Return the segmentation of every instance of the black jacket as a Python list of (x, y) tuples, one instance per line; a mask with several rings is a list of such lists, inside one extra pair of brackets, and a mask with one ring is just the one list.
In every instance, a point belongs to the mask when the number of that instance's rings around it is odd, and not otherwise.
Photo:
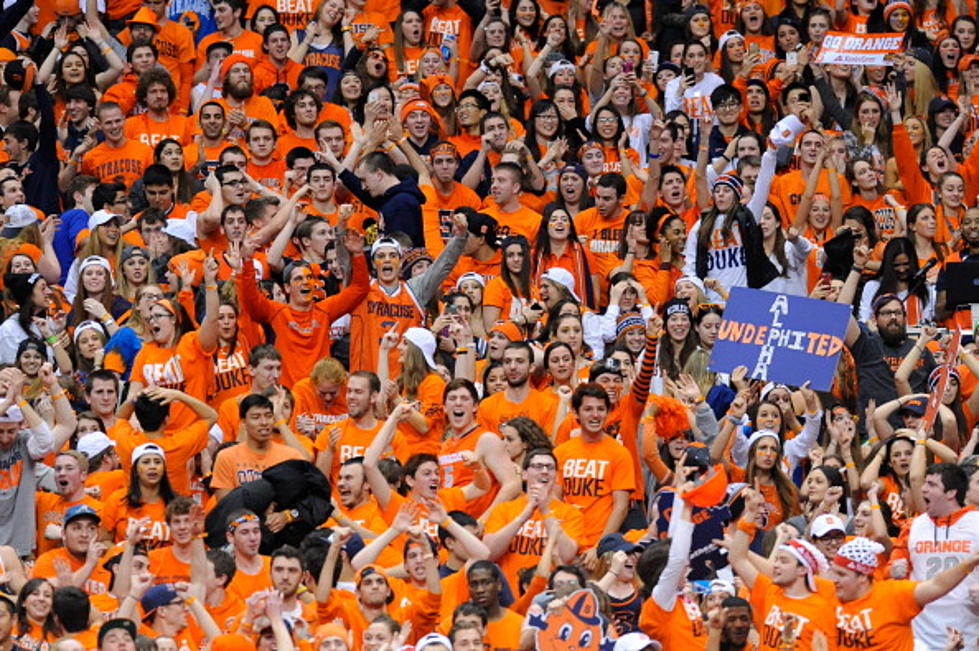
[[(205, 521), (208, 546), (214, 548), (223, 547), (226, 543), (227, 519), (229, 514), (240, 509), (247, 509), (256, 513), (261, 519), (262, 541), (259, 552), (266, 555), (286, 543), (298, 547), (304, 537), (328, 519), (332, 513), (331, 490), (329, 482), (320, 470), (310, 462), (295, 459), (282, 462), (267, 469), (262, 473), (262, 479), (244, 484), (234, 489), (218, 502)], [(276, 511), (295, 509), (299, 516), (277, 533), (272, 532), (264, 525), (264, 514), (274, 501)]]

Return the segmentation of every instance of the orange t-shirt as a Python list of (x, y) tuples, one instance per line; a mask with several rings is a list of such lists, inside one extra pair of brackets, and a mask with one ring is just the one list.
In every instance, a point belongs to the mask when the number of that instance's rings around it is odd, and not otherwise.
[(81, 504), (87, 505), (99, 512), (102, 508), (103, 503), (85, 494), (82, 499), (73, 501), (66, 501), (60, 494), (41, 491), (36, 493), (35, 501), (36, 505), (36, 521), (37, 531), (35, 555), (40, 555), (55, 548), (62, 546), (62, 539), (47, 539), (44, 535), (47, 525), (51, 524), (62, 525), (64, 513), (70, 507)]
[[(72, 573), (78, 570), (85, 564), (85, 558), (79, 559), (62, 547), (48, 551), (37, 558), (31, 571), (31, 578), (38, 577), (51, 579), (57, 577), (56, 561), (61, 560), (66, 561)], [(110, 572), (99, 562), (81, 588), (88, 594), (93, 595), (107, 593), (112, 579)]]
[[(246, 118), (244, 125), (232, 127), (226, 136), (229, 141), (245, 141), (247, 127), (256, 120), (265, 120), (271, 123), (277, 134), (281, 129), (279, 115), (271, 101), (265, 96), (251, 96), (239, 107), (244, 111)], [(224, 97), (216, 100), (224, 108), (226, 115), (230, 114), (233, 108)]]
[[(345, 509), (341, 503), (337, 502), (337, 508), (344, 516), (360, 526), (372, 532), (376, 535), (379, 535), (388, 529), (389, 525), (385, 520), (375, 498), (369, 495), (364, 503), (351, 509)], [(401, 565), (403, 561), (402, 548), (397, 548), (394, 544), (390, 544), (380, 553), (375, 562), (379, 565), (386, 568)], [(324, 527), (336, 527), (338, 523), (334, 516), (323, 524)], [(373, 537), (369, 538), (364, 537), (364, 541), (368, 544)]]
[[(456, 510), (464, 510), (466, 500), (462, 488), (453, 488), (442, 488), (437, 491), (437, 498), (441, 503), (446, 513)], [(414, 501), (409, 492), (408, 498), (392, 491), (387, 507), (381, 510), (382, 516), (389, 526), (394, 520), (403, 503), (410, 500)], [(423, 504), (419, 504), (421, 510), (412, 525), (419, 525), (432, 539), (437, 539), (438, 523), (429, 520), (427, 507)], [(406, 540), (404, 535), (390, 544), (396, 549), (402, 549), (403, 545), (398, 541)]]
[(240, 332), (233, 353), (228, 345), (221, 345), (213, 357), (214, 369), (215, 392), (210, 401), (212, 405), (223, 405), (227, 400), (249, 394), (252, 377), (249, 372), (248, 355), (253, 345)]
[(247, 166), (247, 172), (249, 176), (262, 185), (273, 190), (281, 190), (284, 186), (284, 176), (288, 166), (283, 158), (274, 158), (267, 163), (260, 165), (250, 160)]
[[(337, 443), (329, 478), (333, 486), (337, 485), (339, 470), (342, 463), (352, 458), (363, 457), (367, 448), (374, 439), (384, 423), (376, 419), (374, 426), (370, 428), (362, 428), (352, 419), (348, 417), (334, 424), (326, 426), (317, 436), (313, 447), (319, 452), (326, 450), (330, 445), (330, 439), (331, 431), (335, 428), (339, 428), (341, 432), (340, 437)], [(391, 453), (385, 456), (395, 456)]]
[(504, 320), (512, 319), (521, 313), (523, 308), (530, 304), (532, 298), (536, 298), (536, 288), (531, 286), (531, 297), (516, 297), (505, 282), (502, 277), (498, 276), (493, 278), (487, 283), (483, 293), (483, 306), (499, 307), (500, 311), (499, 319)]
[(580, 212), (574, 217), (575, 229), (579, 236), (588, 237), (587, 246), (593, 257), (595, 265), (592, 271), (605, 278), (612, 269), (622, 264), (617, 254), (622, 231), (625, 225), (627, 210), (621, 209), (613, 219), (607, 219), (598, 213), (597, 208), (592, 207)]
[(485, 200), (480, 211), (496, 219), (498, 223), (497, 233), (499, 238), (504, 238), (511, 235), (523, 235), (532, 245), (536, 240), (537, 234), (541, 226), (542, 215), (522, 204), (514, 211), (506, 212), (490, 197)]
[[(807, 184), (807, 179), (799, 169), (795, 169), (780, 175), (775, 176), (771, 187), (770, 196), (771, 201), (779, 209), (783, 227), (788, 228), (796, 218), (796, 213)], [(836, 173), (843, 205), (849, 205), (852, 201), (851, 187), (843, 175)], [(820, 173), (816, 188), (816, 193), (830, 197), (829, 170), (822, 169)]]
[[(179, 390), (202, 401), (207, 401), (213, 387), (213, 367), (212, 357), (214, 350), (205, 350), (201, 344), (198, 332), (193, 331), (184, 334), (173, 348), (165, 348), (152, 341), (143, 344), (133, 363), (131, 374), (131, 381), (140, 383), (144, 386), (158, 386)], [(175, 402), (171, 407), (166, 429), (169, 433), (189, 426), (198, 418), (190, 408), (183, 403)]]
[(888, 204), (883, 195), (879, 195), (876, 199), (870, 200), (865, 199), (858, 193), (854, 193), (850, 204), (844, 207), (847, 208), (854, 206), (859, 206), (867, 208), (873, 215), (878, 232), (882, 239), (889, 239), (893, 236), (897, 222), (897, 216), (895, 210)]
[(268, 449), (263, 454), (252, 449), (245, 443), (241, 443), (222, 450), (218, 456), (214, 467), (211, 485), (211, 489), (232, 489), (244, 484), (261, 478), (261, 473), (266, 469), (278, 463), (291, 459), (302, 459), (301, 455), (294, 449), (285, 445), (271, 442)]
[[(537, 566), (548, 539), (543, 517), (537, 508), (518, 530), (510, 542), (505, 553), (496, 561), (512, 586), (519, 586), (518, 571), (524, 568)], [(497, 504), (488, 514), (485, 526), (485, 533), (489, 534), (498, 531), (517, 518), (523, 511), (527, 503), (527, 494), (522, 494), (513, 500)], [(584, 532), (584, 517), (579, 509), (552, 498), (549, 505), (550, 511), (559, 522), (564, 533), (576, 541), (580, 540)]]
[(502, 253), (497, 249), (492, 256), (487, 260), (483, 261), (468, 255), (461, 256), (453, 269), (446, 278), (443, 284), (443, 288), (453, 288), (460, 277), (467, 273), (476, 273), (480, 275), (487, 284), (495, 278), (498, 278), (501, 271), (502, 257)]
[(907, 580), (874, 580), (868, 594), (852, 601), (838, 603), (836, 616), (838, 636), (837, 640), (839, 649), (869, 649), (883, 651), (912, 651), (915, 645), (911, 621), (922, 609), (913, 595), (918, 582)]
[(153, 163), (153, 151), (149, 146), (134, 140), (128, 139), (119, 147), (113, 147), (107, 142), (103, 142), (86, 153), (83, 158), (80, 173), (97, 177), (102, 183), (117, 182), (122, 182), (128, 187), (143, 176), (145, 169)]
[(226, 590), (244, 601), (253, 594), (272, 586), (271, 577), (271, 561), (270, 557), (262, 556), (262, 567), (260, 571), (254, 575), (246, 573), (240, 565), (237, 568), (234, 577)]
[(124, 472), (128, 476), (132, 466), (131, 459), (132, 451), (139, 445), (150, 442), (160, 446), (164, 450), (167, 472), (173, 490), (179, 494), (189, 494), (191, 478), (190, 464), (195, 456), (207, 446), (209, 426), (206, 421), (197, 420), (186, 427), (175, 431), (168, 431), (165, 435), (151, 439), (144, 433), (133, 428), (129, 421), (119, 420), (107, 433), (116, 443), (116, 448)]
[(465, 206), (477, 208), (481, 202), (478, 195), (470, 188), (457, 182), (453, 182), (452, 191), (447, 195), (443, 195), (431, 184), (419, 185), (427, 201), (422, 206), (422, 214), (424, 234), (426, 248), (432, 256), (437, 257), (441, 252), (450, 238), (453, 228), (453, 213), (457, 208)]
[(203, 65), (207, 60), (207, 49), (213, 42), (229, 42), (233, 48), (233, 52), (250, 58), (257, 59), (263, 55), (263, 41), (262, 36), (253, 31), (245, 29), (237, 37), (229, 38), (220, 32), (214, 32), (202, 38), (197, 47), (197, 57), (198, 65)]
[(526, 399), (518, 403), (513, 402), (508, 399), (505, 391), (496, 393), (486, 398), (480, 403), (477, 413), (477, 420), (484, 429), (499, 435), (502, 426), (506, 421), (519, 416), (525, 416), (535, 421), (549, 434), (553, 428), (558, 404), (558, 397), (553, 392), (531, 389)]
[(125, 136), (130, 139), (138, 141), (150, 147), (154, 147), (161, 141), (167, 138), (172, 138), (178, 141), (183, 147), (187, 147), (192, 143), (194, 127), (193, 121), (185, 116), (177, 114), (168, 114), (165, 120), (159, 121), (150, 116), (149, 112), (144, 112), (126, 119), (124, 130)]
[(138, 508), (130, 507), (126, 499), (126, 488), (112, 494), (104, 503), (102, 514), (102, 526), (112, 535), (114, 542), (120, 542), (126, 539), (130, 521), (136, 521), (145, 518), (149, 520), (148, 534), (144, 538), (144, 542), (150, 550), (170, 543), (170, 529), (165, 518), (165, 503), (161, 500), (151, 503), (145, 502)]
[(100, 490), (99, 499), (103, 500), (117, 490), (126, 486), (128, 479), (128, 474), (121, 469), (117, 469), (108, 471), (91, 472), (85, 482), (85, 486), (89, 488), (97, 486)]
[(814, 631), (818, 629), (824, 633), (827, 639), (828, 649), (833, 650), (837, 649), (837, 633), (834, 606), (836, 602), (835, 588), (830, 581), (817, 577), (817, 591), (803, 598), (791, 598), (785, 595), (784, 589), (774, 584), (768, 576), (758, 573), (748, 601), (752, 604), (755, 627), (759, 634), (759, 651), (778, 651), (781, 645), (784, 614), (796, 615), (796, 638), (797, 648), (807, 649), (811, 648)]
[(683, 595), (677, 595), (672, 611), (666, 611), (659, 606), (654, 598), (650, 596), (643, 602), (639, 618), (639, 628), (652, 638), (660, 641), (664, 649), (702, 650), (706, 648), (707, 640), (707, 632), (700, 609), (697, 604), (686, 600)]
[(345, 399), (345, 384), (340, 386), (337, 397), (331, 405), (325, 406), (310, 378), (304, 377), (295, 382), (291, 389), (295, 400), (292, 419), (290, 426), (293, 431), (298, 431), (296, 427), (296, 420), (298, 416), (304, 416), (312, 418), (318, 431), (329, 424), (334, 423), (347, 417), (347, 407)]
[[(444, 427), (443, 394), (446, 383), (441, 376), (431, 371), (422, 381), (417, 388), (415, 399), (421, 403), (419, 410), (429, 424), (429, 430), (424, 433), (419, 431), (407, 421), (398, 424), (398, 433), (401, 438), (401, 445), (395, 449), (395, 454), (408, 455), (423, 453), (438, 454), (442, 434)], [(403, 463), (407, 462), (407, 457), (399, 456), (399, 460)]]
[(172, 544), (168, 546), (150, 550), (148, 555), (149, 561), (149, 570), (153, 577), (154, 584), (173, 583), (180, 581), (190, 582), (191, 564), (180, 560), (174, 555)]
[(562, 482), (564, 503), (572, 505), (588, 515), (581, 541), (582, 546), (587, 548), (595, 546), (612, 512), (614, 491), (626, 491), (630, 493), (636, 489), (636, 483), (631, 456), (622, 444), (608, 436), (603, 434), (597, 442), (586, 441), (582, 436), (573, 438), (554, 449)]

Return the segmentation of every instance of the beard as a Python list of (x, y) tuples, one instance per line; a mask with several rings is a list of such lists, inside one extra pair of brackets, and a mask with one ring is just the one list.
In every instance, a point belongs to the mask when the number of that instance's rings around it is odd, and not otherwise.
[(237, 100), (245, 100), (252, 96), (253, 92), (252, 81), (248, 81), (235, 84), (227, 83), (225, 85), (225, 94), (230, 96)]
[(878, 331), (883, 342), (889, 346), (896, 347), (906, 340), (906, 329), (902, 326), (890, 326), (881, 329)]

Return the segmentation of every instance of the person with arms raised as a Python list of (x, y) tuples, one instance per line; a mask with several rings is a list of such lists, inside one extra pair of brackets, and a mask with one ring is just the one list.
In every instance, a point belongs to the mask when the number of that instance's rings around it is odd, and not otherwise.
[(750, 600), (760, 638), (759, 650), (764, 651), (776, 651), (791, 641), (797, 649), (818, 649), (816, 638), (824, 635), (829, 649), (836, 649), (835, 595), (832, 584), (819, 576), (827, 570), (827, 563), (823, 554), (811, 544), (801, 539), (790, 540), (778, 547), (772, 561), (749, 555), (748, 546), (758, 527), (758, 519), (765, 502), (764, 496), (757, 488), (746, 493), (744, 510), (728, 547), (730, 564), (751, 592)]
[(342, 315), (349, 313), (365, 299), (369, 289), (369, 278), (363, 253), (364, 235), (347, 230), (343, 242), (350, 254), (352, 262), (351, 283), (337, 294), (320, 301), (314, 301), (314, 285), (311, 268), (306, 264), (298, 263), (287, 266), (283, 273), (288, 303), (280, 303), (264, 296), (258, 287), (254, 266), (251, 262), (257, 243), (247, 238), (242, 245), (240, 258), (236, 258), (232, 266), (238, 273), (236, 280), (242, 310), (259, 323), (268, 324), (277, 334), (276, 345), (290, 363), (284, 367), (281, 380), (283, 385), (290, 387), (299, 379), (308, 375), (317, 361), (329, 355), (332, 342), (329, 326)]
[[(885, 552), (884, 546), (863, 537), (856, 537), (840, 547), (833, 559), (831, 574), (839, 601), (837, 608), (837, 642), (840, 649), (853, 648), (879, 650), (911, 651), (917, 646), (911, 623), (924, 607), (948, 594), (965, 580), (979, 566), (979, 551), (975, 551), (956, 564), (924, 581), (890, 580), (875, 580), (879, 557)], [(962, 626), (963, 621), (947, 619), (949, 625)]]

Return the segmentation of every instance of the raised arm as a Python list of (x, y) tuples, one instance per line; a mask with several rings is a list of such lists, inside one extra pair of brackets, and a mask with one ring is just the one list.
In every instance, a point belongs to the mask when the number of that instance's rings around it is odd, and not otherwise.
[(412, 404), (406, 400), (397, 404), (365, 452), (363, 467), (372, 492), (382, 510), (388, 507), (391, 497), (391, 489), (385, 478), (378, 468), (378, 463), (384, 451), (388, 448), (400, 422), (406, 420), (412, 409)]

